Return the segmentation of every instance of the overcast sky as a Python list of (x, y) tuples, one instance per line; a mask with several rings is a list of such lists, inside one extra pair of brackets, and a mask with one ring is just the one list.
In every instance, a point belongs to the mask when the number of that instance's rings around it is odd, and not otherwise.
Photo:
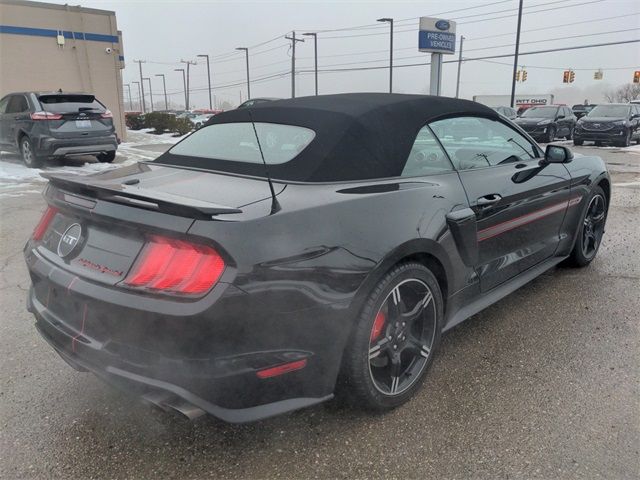
[[(434, 0), (415, 2), (405, 1), (249, 1), (85, 0), (82, 6), (115, 10), (119, 29), (123, 31), (126, 66), (124, 76), (125, 84), (139, 77), (134, 59), (145, 59), (144, 74), (153, 78), (157, 104), (161, 93), (161, 79), (153, 74), (165, 73), (171, 101), (183, 103), (182, 76), (173, 68), (180, 68), (179, 59), (200, 60), (192, 69), (192, 103), (197, 107), (208, 107), (206, 66), (197, 54), (211, 54), (214, 91), (218, 101), (227, 101), (235, 105), (246, 95), (244, 53), (234, 51), (235, 47), (250, 46), (251, 96), (289, 97), (291, 93), (291, 51), (285, 35), (295, 29), (297, 34), (326, 30), (318, 34), (319, 70), (388, 66), (389, 25), (376, 23), (377, 17), (395, 18), (394, 55), (394, 92), (429, 93), (429, 66), (399, 67), (403, 64), (427, 62), (430, 56), (417, 50), (417, 16), (437, 16), (458, 21), (457, 34), (465, 36), (463, 57), (471, 58), (512, 53), (517, 21), (517, 0)], [(525, 0), (521, 52), (636, 39), (640, 39), (640, 0)], [(520, 62), (528, 72), (528, 81), (517, 85), (517, 93), (556, 93), (556, 101), (572, 103), (586, 99), (599, 102), (601, 90), (631, 82), (634, 70), (640, 69), (640, 43), (522, 56)], [(512, 57), (467, 62), (462, 65), (461, 96), (467, 98), (480, 94), (506, 94), (510, 92)], [(320, 93), (388, 90), (388, 68), (320, 73), (319, 80)], [(297, 44), (297, 96), (313, 94), (313, 41)], [(443, 95), (455, 96), (456, 63), (444, 65)], [(566, 68), (576, 69), (576, 80), (569, 89), (562, 87), (562, 70)], [(593, 80), (593, 74), (598, 67), (604, 70), (604, 81)], [(457, 54), (445, 56), (445, 60), (457, 59)]]

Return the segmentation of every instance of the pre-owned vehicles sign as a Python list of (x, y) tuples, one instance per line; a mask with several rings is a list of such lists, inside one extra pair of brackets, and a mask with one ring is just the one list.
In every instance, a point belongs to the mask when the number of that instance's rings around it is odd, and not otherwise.
[(452, 21), (443, 19), (428, 17), (421, 17), (419, 28), (419, 49), (421, 52), (442, 53), (451, 54), (455, 52), (456, 34), (456, 23)]

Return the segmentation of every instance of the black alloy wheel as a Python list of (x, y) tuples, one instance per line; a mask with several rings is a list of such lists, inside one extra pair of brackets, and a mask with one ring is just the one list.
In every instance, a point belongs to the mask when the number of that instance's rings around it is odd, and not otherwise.
[(569, 131), (567, 137), (566, 135), (566, 140), (572, 140), (574, 136), (574, 131), (575, 127), (574, 126), (570, 126), (572, 127), (569, 127)]
[(631, 140), (632, 134), (630, 129), (628, 130), (627, 130), (624, 137), (622, 141), (619, 142), (618, 146), (623, 147), (629, 147), (631, 144)]
[(24, 164), (29, 168), (37, 168), (41, 166), (42, 160), (36, 155), (31, 142), (27, 136), (23, 136), (20, 140), (20, 151)]
[(595, 186), (592, 193), (588, 198), (589, 202), (579, 227), (578, 236), (573, 250), (569, 259), (569, 263), (574, 266), (582, 267), (587, 265), (595, 258), (601, 243), (604, 232), (607, 213), (607, 201), (603, 190), (599, 186)]
[(97, 160), (102, 163), (112, 163), (116, 156), (116, 152), (114, 151), (110, 151), (108, 152), (101, 153), (96, 156)]
[(377, 410), (391, 409), (404, 403), (419, 389), (439, 343), (443, 311), (443, 302), (439, 286), (434, 276), (424, 265), (408, 263), (396, 267), (383, 278), (370, 296), (356, 326), (345, 354), (343, 370), (345, 393), (355, 404)]
[(556, 134), (556, 128), (553, 126), (549, 126), (548, 130), (547, 131), (546, 143), (550, 143), (554, 141)]

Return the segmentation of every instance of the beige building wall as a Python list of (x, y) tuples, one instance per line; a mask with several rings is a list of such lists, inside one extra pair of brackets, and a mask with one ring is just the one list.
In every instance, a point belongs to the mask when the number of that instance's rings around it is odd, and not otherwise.
[[(115, 12), (64, 5), (59, 5), (19, 0), (0, 0), (0, 97), (8, 93), (19, 91), (53, 91), (57, 90), (92, 93), (113, 112), (116, 129), (120, 138), (125, 141), (126, 131), (124, 120), (123, 91), (121, 69), (124, 65), (124, 55), (121, 36), (117, 28)], [(63, 45), (59, 45), (57, 37), (59, 33), (66, 37)]]

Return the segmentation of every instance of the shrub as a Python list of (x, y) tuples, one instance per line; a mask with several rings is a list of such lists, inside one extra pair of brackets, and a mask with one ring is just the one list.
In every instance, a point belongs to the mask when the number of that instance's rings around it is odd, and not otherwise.
[(125, 113), (125, 122), (127, 127), (132, 130), (139, 130), (145, 127), (145, 115), (137, 112), (132, 113)]
[(188, 133), (193, 129), (193, 125), (188, 118), (174, 118), (172, 131), (180, 136), (184, 135)]
[(151, 112), (145, 115), (145, 126), (148, 128), (153, 128), (155, 134), (161, 134), (167, 131), (174, 131), (174, 124), (176, 120), (175, 116), (167, 113), (159, 112)]

